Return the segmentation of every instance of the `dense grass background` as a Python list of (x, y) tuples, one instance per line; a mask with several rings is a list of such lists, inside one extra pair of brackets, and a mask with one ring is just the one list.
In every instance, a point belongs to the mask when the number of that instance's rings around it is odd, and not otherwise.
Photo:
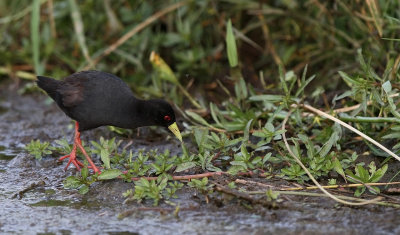
[[(312, 87), (308, 89), (311, 93), (318, 87), (328, 90), (334, 90), (342, 85), (338, 70), (351, 74), (363, 73), (357, 58), (357, 50), (361, 49), (368, 63), (378, 74), (384, 71), (388, 63), (395, 64), (397, 70), (400, 59), (399, 51), (400, 25), (400, 1), (375, 0), (359, 1), (322, 1), (318, 0), (300, 1), (291, 0), (277, 1), (226, 0), (222, 1), (204, 0), (206, 1), (188, 1), (181, 7), (161, 17), (153, 23), (146, 26), (92, 68), (117, 74), (133, 84), (133, 88), (139, 91), (148, 90), (149, 85), (154, 83), (154, 73), (149, 61), (150, 51), (156, 51), (171, 67), (181, 82), (186, 85), (193, 79), (194, 86), (199, 85), (212, 89), (217, 79), (224, 81), (230, 73), (225, 46), (226, 21), (231, 18), (238, 46), (240, 67), (245, 80), (260, 88), (264, 83), (270, 88), (278, 84), (278, 66), (299, 75), (307, 64), (309, 74), (317, 74)], [(133, 28), (155, 13), (179, 1), (118, 1), (34, 0), (0, 1), (0, 68), (3, 78), (14, 77), (18, 71), (57, 77), (62, 77), (82, 69), (101, 53)], [(163, 96), (157, 89), (151, 89), (152, 96)], [(260, 72), (264, 81), (260, 81)]]

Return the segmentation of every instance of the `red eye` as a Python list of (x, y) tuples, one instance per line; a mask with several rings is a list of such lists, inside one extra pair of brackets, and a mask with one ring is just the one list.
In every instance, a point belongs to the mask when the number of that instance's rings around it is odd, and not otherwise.
[(164, 120), (168, 122), (171, 121), (171, 117), (167, 115), (165, 117), (164, 115)]

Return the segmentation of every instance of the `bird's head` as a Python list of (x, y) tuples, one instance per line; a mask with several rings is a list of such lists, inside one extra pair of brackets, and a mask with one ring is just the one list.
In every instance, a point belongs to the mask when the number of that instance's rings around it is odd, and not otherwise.
[(178, 127), (176, 123), (175, 115), (174, 111), (169, 103), (163, 100), (156, 99), (154, 100), (150, 100), (149, 99), (148, 104), (152, 106), (151, 108), (152, 112), (153, 112), (151, 116), (155, 125), (167, 127), (182, 143), (182, 137)]

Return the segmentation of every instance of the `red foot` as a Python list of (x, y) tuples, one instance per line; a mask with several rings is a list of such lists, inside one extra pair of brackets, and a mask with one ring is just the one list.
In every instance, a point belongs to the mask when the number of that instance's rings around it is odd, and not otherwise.
[(65, 159), (65, 158), (69, 158), (69, 160), (65, 168), (63, 169), (66, 171), (71, 163), (79, 170), (81, 170), (81, 168), (79, 168), (84, 166), (81, 162), (76, 159), (76, 145), (74, 144), (72, 152), (68, 155), (62, 156), (64, 157), (59, 158), (59, 161), (61, 161)]
[(79, 148), (86, 158), (90, 165), (89, 168), (94, 169), (92, 170), (96, 173), (101, 173), (100, 171), (95, 165), (91, 159), (86, 152), (82, 145), (82, 143), (80, 137), (79, 126), (78, 122), (76, 122), (75, 129), (75, 134), (73, 148), (70, 154), (59, 158), (59, 161), (61, 161), (65, 159), (65, 158), (69, 158), (69, 160), (64, 170), (68, 170), (67, 169), (71, 163), (79, 170), (84, 166), (81, 162), (76, 159), (77, 146)]

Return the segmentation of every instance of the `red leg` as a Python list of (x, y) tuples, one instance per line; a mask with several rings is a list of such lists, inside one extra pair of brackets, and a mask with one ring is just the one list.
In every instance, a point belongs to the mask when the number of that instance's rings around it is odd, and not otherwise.
[(65, 158), (69, 158), (69, 160), (66, 167), (65, 168), (66, 171), (67, 169), (71, 163), (79, 170), (84, 166), (81, 162), (76, 159), (77, 147), (80, 149), (86, 158), (90, 165), (89, 169), (90, 168), (93, 169), (95, 173), (101, 173), (95, 165), (84, 149), (80, 138), (79, 126), (78, 122), (76, 122), (75, 127), (75, 134), (74, 139), (73, 148), (70, 154), (62, 157), (58, 160), (61, 161), (65, 159)]

